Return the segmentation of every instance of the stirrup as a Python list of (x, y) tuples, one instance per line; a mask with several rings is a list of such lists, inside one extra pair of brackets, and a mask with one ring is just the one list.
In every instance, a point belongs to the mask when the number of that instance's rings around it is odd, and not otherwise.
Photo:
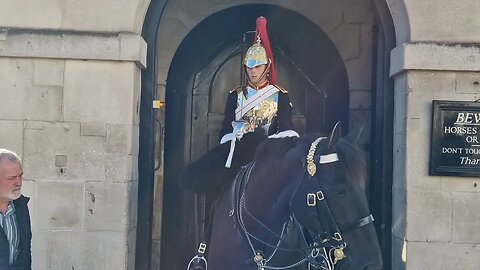
[[(208, 264), (204, 256), (195, 255), (190, 261), (187, 267), (187, 270), (207, 270), (208, 268)], [(204, 265), (204, 267), (200, 264), (203, 263)], [(192, 266), (193, 266), (193, 268), (189, 268)]]
[[(205, 253), (207, 246), (207, 244), (203, 242), (200, 242), (197, 252), (197, 255), (192, 258), (189, 263), (187, 267), (187, 270), (207, 270), (208, 268), (208, 264), (204, 256), (202, 255)], [(205, 267), (203, 267), (201, 263), (203, 263)], [(193, 269), (189, 268), (193, 265)]]

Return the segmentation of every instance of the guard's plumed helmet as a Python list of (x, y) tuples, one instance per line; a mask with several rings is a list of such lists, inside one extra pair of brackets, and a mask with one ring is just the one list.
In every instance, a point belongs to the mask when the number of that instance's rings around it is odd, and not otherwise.
[(269, 64), (270, 60), (267, 55), (265, 48), (261, 45), (261, 42), (259, 38), (258, 38), (256, 42), (247, 50), (244, 61), (244, 65), (250, 68), (253, 68), (260, 65), (265, 64)]
[(256, 19), (256, 31), (254, 43), (247, 51), (243, 62), (245, 66), (249, 68), (253, 68), (260, 65), (265, 64), (267, 65), (268, 77), (270, 83), (275, 85), (276, 81), (276, 70), (272, 52), (269, 41), (266, 25), (266, 20), (263, 16)]

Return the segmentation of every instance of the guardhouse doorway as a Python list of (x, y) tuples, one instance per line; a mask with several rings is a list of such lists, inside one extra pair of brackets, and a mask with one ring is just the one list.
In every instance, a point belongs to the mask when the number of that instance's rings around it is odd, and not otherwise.
[[(253, 39), (247, 32), (255, 30), (255, 19), (260, 16), (268, 18), (268, 29), (278, 70), (278, 83), (289, 91), (294, 110), (294, 124), (299, 133), (328, 132), (338, 120), (342, 122), (344, 131), (362, 124), (367, 131), (363, 138), (363, 144), (370, 155), (371, 195), (372, 211), (378, 221), (377, 227), (384, 252), (385, 264), (389, 266), (391, 208), (388, 179), (391, 168), (391, 157), (383, 151), (391, 150), (390, 126), (385, 125), (393, 115), (393, 93), (385, 93), (393, 88), (388, 78), (388, 53), (391, 42), (385, 41), (384, 29), (377, 11), (373, 12), (372, 26), (371, 59), (371, 88), (363, 91), (351, 87), (347, 62), (330, 36), (310, 20), (296, 12), (276, 6), (259, 4), (252, 4), (229, 8), (208, 16), (191, 30), (176, 51), (168, 73), (166, 88), (166, 99), (167, 107), (165, 118), (163, 209), (162, 218), (160, 269), (184, 269), (195, 252), (197, 242), (206, 214), (198, 211), (204, 201), (202, 197), (181, 189), (177, 182), (178, 173), (187, 164), (195, 160), (219, 142), (218, 134), (223, 116), (224, 105), (229, 91), (243, 82), (241, 58)], [(372, 106), (366, 109), (354, 106), (365, 99), (365, 94)], [(376, 146), (371, 142), (375, 140), (382, 143)]]

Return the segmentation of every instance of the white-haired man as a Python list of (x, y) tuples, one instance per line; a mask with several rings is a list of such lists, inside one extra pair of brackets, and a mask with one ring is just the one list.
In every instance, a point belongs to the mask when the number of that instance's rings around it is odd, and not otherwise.
[(5, 270), (31, 270), (31, 229), (29, 212), (27, 204), (29, 199), (21, 194), (23, 170), (19, 156), (13, 152), (6, 149), (0, 149), (0, 249), (0, 269)]

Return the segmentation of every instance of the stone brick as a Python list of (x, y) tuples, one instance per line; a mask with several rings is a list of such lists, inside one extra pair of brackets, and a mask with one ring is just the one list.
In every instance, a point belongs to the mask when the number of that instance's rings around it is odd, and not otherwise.
[(44, 122), (42, 121), (27, 121), (25, 127), (26, 130), (40, 130), (44, 129)]
[(33, 88), (32, 84), (33, 80), (33, 61), (26, 59), (0, 58), (0, 95), (3, 100), (8, 100), (8, 102), (3, 102), (0, 108), (0, 114), (3, 119), (26, 119), (26, 108), (24, 104), (28, 92)]
[(137, 129), (130, 125), (107, 124), (107, 130), (106, 134), (107, 134), (106, 140), (107, 148), (107, 153), (112, 154), (121, 154), (125, 155), (134, 154), (133, 150), (135, 149), (134, 145), (137, 145), (138, 137), (133, 137), (133, 132)]
[(80, 123), (80, 135), (83, 136), (91, 136), (106, 137), (106, 128), (104, 123)]
[(58, 121), (62, 119), (63, 92), (63, 88), (54, 86), (34, 86), (29, 92), (26, 96), (25, 100), (23, 105), (25, 109), (25, 115), (27, 119), (32, 120)]
[(126, 232), (98, 231), (57, 231), (52, 233), (51, 264), (51, 269), (100, 270), (126, 270), (127, 240)]
[[(406, 144), (407, 152), (405, 161), (406, 163), (406, 185), (407, 190), (426, 191), (434, 191), (438, 192), (441, 190), (441, 186), (438, 180), (434, 180), (428, 176), (430, 155), (430, 131), (425, 131), (417, 126), (421, 125), (425, 125), (424, 121), (420, 121), (419, 119), (409, 119), (408, 121), (407, 146)], [(419, 123), (412, 128), (411, 122)]]
[(470, 178), (450, 176), (446, 176), (448, 177), (442, 177), (440, 178), (441, 184), (441, 190), (444, 192), (461, 192), (476, 193), (480, 192), (480, 181), (476, 178)]
[(6, 58), (0, 58), (0, 95), (3, 100), (8, 100), (8, 102), (4, 102), (0, 108), (0, 114), (3, 119), (21, 119), (55, 121), (61, 119), (63, 97), (62, 88), (53, 86), (33, 86), (33, 60)]
[(113, 32), (139, 32), (141, 25), (141, 21), (137, 17), (145, 14), (143, 1), (119, 0), (106, 0), (99, 2), (95, 0), (84, 0), (80, 1), (72, 0), (63, 1), (63, 7), (62, 28), (69, 29), (73, 29), (80, 31)]
[(62, 87), (63, 83), (65, 64), (65, 60), (43, 59), (34, 59), (34, 85), (51, 86), (57, 86)]
[(329, 35), (339, 52), (343, 60), (347, 60), (352, 59), (360, 55), (360, 50), (361, 24), (352, 24), (342, 23), (332, 31)]
[(74, 182), (42, 181), (44, 182), (37, 182), (37, 212), (42, 214), (37, 216), (37, 229), (56, 230), (66, 229), (70, 230), (83, 229), (84, 190), (84, 183)]
[[(63, 3), (56, 0), (31, 1), (25, 0), (20, 0), (18, 1), (7, 1), (2, 3), (2, 7), (0, 9), (0, 25), (7, 28), (11, 27), (20, 28), (58, 29), (61, 25), (62, 17), (62, 11)], [(18, 14), (22, 14), (22, 16), (18, 16)]]
[(418, 72), (408, 72), (408, 111), (407, 113), (409, 118), (417, 118), (422, 120), (422, 125), (419, 127), (424, 131), (430, 131), (430, 118), (432, 107), (432, 99), (445, 99), (449, 100), (456, 99), (461, 99), (464, 97), (454, 96), (455, 92), (455, 73), (451, 72), (438, 72), (420, 71)]
[(133, 172), (135, 164), (133, 162), (137, 159), (133, 159), (131, 155), (116, 155), (106, 154), (105, 171), (105, 177), (107, 182), (128, 182), (134, 180)]
[[(372, 52), (371, 48), (372, 44), (372, 24), (360, 24), (360, 38), (358, 46), (358, 56), (345, 61), (345, 66), (347, 70), (349, 84), (350, 90), (361, 90), (363, 91), (372, 89)], [(340, 42), (351, 42), (346, 40)]]
[(65, 76), (65, 96), (64, 101), (65, 121), (92, 122), (103, 122), (123, 124), (132, 124), (134, 112), (134, 92), (139, 90), (135, 89), (134, 80), (134, 75), (136, 67), (133, 63), (119, 62), (76, 61), (75, 61), (66, 61)]
[(7, 34), (8, 30), (6, 29), (0, 29), (0, 41), (5, 41), (7, 38)]
[(130, 197), (129, 191), (130, 187), (130, 183), (87, 183), (86, 187), (85, 202), (85, 210), (84, 214), (85, 218), (85, 230), (102, 231), (127, 231), (129, 224), (128, 201), (130, 201), (125, 199)]
[(371, 76), (371, 69), (367, 68), (371, 66), (371, 61), (367, 60), (365, 61), (362, 57), (358, 57), (345, 61), (345, 66), (347, 71), (349, 86), (350, 90), (360, 91), (364, 91), (372, 89)]
[(147, 59), (146, 61), (147, 53), (147, 45), (144, 39), (139, 35), (127, 34), (121, 33), (119, 34), (120, 42), (120, 59), (127, 60), (136, 61), (141, 68), (145, 68), (147, 64)]
[(419, 192), (409, 190), (407, 193), (407, 214), (406, 239), (410, 242), (414, 241), (419, 242), (425, 241), (444, 242), (450, 241), (452, 236), (452, 197), (449, 193), (433, 192)]
[(371, 92), (369, 91), (350, 91), (350, 109), (370, 109), (371, 107)]
[(23, 154), (23, 129), (24, 121), (10, 121), (0, 120), (0, 148), (5, 148), (15, 152), (22, 157)]
[(406, 190), (399, 188), (393, 188), (392, 197), (392, 235), (396, 238), (404, 239), (406, 234), (406, 217), (407, 219), (406, 212), (407, 207), (406, 196)]
[[(459, 193), (453, 193), (453, 235), (452, 242), (459, 243), (480, 243), (480, 235), (478, 232), (478, 228), (480, 228), (480, 215), (478, 215), (478, 211), (477, 207), (471, 207), (479, 205), (480, 201), (480, 193), (467, 193), (463, 192)], [(480, 244), (478, 247), (480, 248)]]
[(346, 0), (324, 0), (320, 2), (318, 1), (302, 1), (301, 5), (294, 1), (284, 1), (283, 5), (289, 8), (298, 12), (311, 20), (321, 28), (324, 32), (328, 33), (338, 27), (341, 23), (343, 18), (344, 8)]
[(30, 31), (32, 32), (10, 30), (5, 41), (0, 43), (0, 56), (16, 57), (45, 58), (76, 59), (92, 59), (115, 60), (120, 60), (120, 44), (118, 36), (114, 34), (93, 34), (66, 32), (40, 31)]
[(427, 42), (420, 42), (416, 43), (406, 43), (396, 47), (391, 52), (391, 59), (390, 74), (393, 75), (408, 70), (426, 70), (449, 71), (479, 71), (480, 67), (478, 64), (480, 61), (480, 47), (476, 44), (451, 44)]
[(349, 23), (356, 23), (367, 22), (372, 21), (373, 15), (373, 5), (371, 0), (347, 0), (344, 8), (343, 21)]
[(38, 270), (51, 270), (50, 264), (51, 250), (51, 237), (52, 233), (49, 231), (44, 231), (32, 230), (32, 263), (33, 269)]
[(476, 98), (480, 98), (478, 95), (480, 92), (480, 74), (479, 72), (475, 73), (467, 72), (459, 72), (461, 73), (456, 73), (456, 91), (454, 92), (461, 94), (467, 93), (468, 94), (477, 94)]
[[(157, 57), (158, 69), (158, 73), (159, 83), (166, 82), (169, 69), (175, 52), (181, 42), (189, 32), (192, 29), (186, 29), (182, 22), (177, 19), (175, 15), (169, 15), (168, 10), (170, 5), (167, 5), (164, 12), (165, 16), (162, 16), (162, 19), (159, 25), (158, 34), (158, 40), (164, 41), (163, 45), (163, 49), (158, 52)], [(176, 14), (176, 12), (171, 13), (169, 14)], [(174, 2), (168, 2), (171, 3), (176, 3)]]
[(438, 270), (461, 269), (478, 269), (478, 259), (480, 255), (480, 245), (476, 244), (471, 244), (436, 242), (408, 242), (407, 251), (407, 269), (434, 269)]
[[(103, 181), (105, 178), (105, 140), (103, 137), (87, 136), (80, 136), (80, 123), (47, 123), (46, 121), (44, 130), (25, 130), (24, 155), (25, 176), (28, 178), (34, 178), (38, 180), (47, 179), (79, 180), (86, 181)], [(55, 165), (55, 157), (58, 155), (66, 155), (68, 162), (67, 167), (58, 169)]]
[(36, 182), (37, 181), (24, 178), (22, 182), (22, 195), (23, 195), (30, 198), (28, 205), (32, 227), (36, 229), (37, 220), (36, 218), (37, 214), (36, 207), (37, 203)]
[[(407, 0), (405, 5), (408, 15), (408, 19), (410, 26), (410, 39), (413, 41), (425, 41), (423, 40), (436, 41), (465, 42), (478, 40), (478, 28), (480, 25), (480, 19), (478, 16), (477, 9), (479, 5), (477, 0), (462, 0), (461, 3), (448, 1), (417, 1)], [(428, 11), (429, 16), (424, 13)]]

